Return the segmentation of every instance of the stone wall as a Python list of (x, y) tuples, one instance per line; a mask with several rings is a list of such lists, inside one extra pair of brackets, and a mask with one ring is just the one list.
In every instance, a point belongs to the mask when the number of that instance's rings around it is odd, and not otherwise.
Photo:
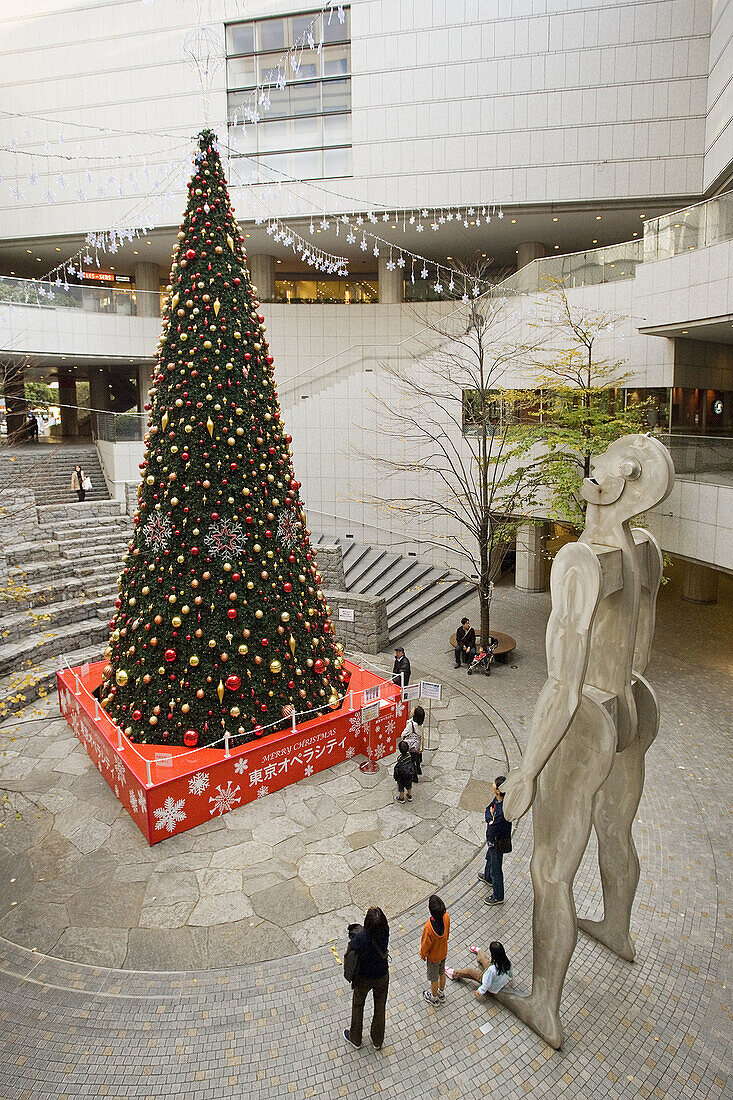
[[(386, 601), (382, 598), (341, 591), (326, 591), (325, 596), (330, 609), (336, 637), (344, 646), (347, 651), (353, 650), (377, 654), (387, 648), (389, 641)], [(339, 609), (346, 609), (354, 611), (354, 622), (339, 619)]]
[(4, 549), (33, 539), (38, 533), (38, 516), (35, 495), (31, 489), (5, 489), (0, 490), (0, 549)]
[(315, 547), (318, 567), (322, 578), (322, 588), (342, 592), (345, 588), (345, 581), (342, 550), (340, 546), (330, 546), (320, 545)]

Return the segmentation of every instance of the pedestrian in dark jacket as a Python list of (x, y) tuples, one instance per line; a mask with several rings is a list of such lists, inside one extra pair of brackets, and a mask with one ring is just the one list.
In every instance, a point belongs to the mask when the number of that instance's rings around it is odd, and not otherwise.
[(492, 895), (484, 900), (490, 905), (498, 905), (504, 903), (503, 854), (501, 841), (505, 842), (511, 838), (511, 823), (505, 820), (502, 806), (503, 794), (500, 788), (507, 778), (503, 775), (495, 778), (493, 786), (495, 797), (485, 810), (487, 853), (484, 875), (478, 875), (492, 887)]
[(455, 668), (460, 668), (462, 659), (469, 667), (476, 655), (476, 634), (467, 617), (463, 617), (456, 633), (456, 645), (454, 650), (455, 660)]
[(419, 782), (419, 777), (422, 773), (422, 750), (423, 744), (422, 729), (425, 717), (423, 706), (417, 705), (414, 709), (412, 717), (407, 722), (402, 734), (402, 740), (407, 744), (414, 767), (414, 783)]
[(362, 930), (356, 933), (351, 942), (351, 947), (358, 953), (359, 961), (357, 976), (353, 982), (352, 1011), (350, 1028), (343, 1032), (344, 1038), (355, 1047), (360, 1047), (362, 1043), (364, 1005), (369, 991), (373, 994), (374, 1010), (370, 1033), (375, 1049), (381, 1049), (384, 1040), (386, 1003), (389, 983), (388, 949), (389, 925), (381, 908), (372, 907), (366, 913)]
[[(403, 647), (397, 647), (395, 651), (395, 659), (393, 667), (392, 682), (399, 686), (407, 686), (410, 680), (411, 668), (409, 659), (406, 656)], [(404, 674), (404, 680), (401, 678)]]
[(412, 800), (411, 788), (415, 778), (414, 766), (407, 742), (401, 739), (398, 745), (399, 756), (393, 770), (393, 777), (398, 785), (398, 794), (395, 799), (401, 803)]

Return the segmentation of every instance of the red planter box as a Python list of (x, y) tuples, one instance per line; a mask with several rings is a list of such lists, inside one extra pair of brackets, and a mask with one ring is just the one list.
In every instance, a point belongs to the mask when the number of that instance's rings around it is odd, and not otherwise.
[[(347, 660), (353, 678), (341, 710), (310, 719), (292, 730), (271, 734), (232, 750), (228, 757), (222, 749), (140, 745), (131, 743), (91, 694), (100, 683), (104, 662), (57, 673), (59, 707), (105, 780), (141, 830), (151, 845), (355, 756), (364, 755), (374, 760), (393, 752), (398, 734), (405, 725), (406, 705), (401, 702), (399, 687)], [(380, 716), (362, 724), (361, 708), (371, 700), (364, 693), (379, 688)]]

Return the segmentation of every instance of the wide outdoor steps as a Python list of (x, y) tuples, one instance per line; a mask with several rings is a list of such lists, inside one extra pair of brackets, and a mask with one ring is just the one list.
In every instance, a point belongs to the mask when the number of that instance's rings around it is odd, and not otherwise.
[(38, 507), (58, 503), (63, 504), (77, 501), (77, 495), (70, 487), (71, 473), (78, 463), (91, 478), (93, 487), (87, 494), (86, 501), (96, 501), (109, 500), (109, 494), (99, 461), (95, 444), (62, 442), (58, 444), (42, 443), (0, 448), (0, 484), (7, 487), (14, 484), (19, 488), (31, 489), (34, 493)]
[(338, 545), (342, 548), (346, 590), (366, 595), (384, 598), (386, 602), (390, 641), (397, 642), (458, 602), (468, 599), (475, 591), (470, 583), (444, 569), (432, 567), (411, 556), (405, 557), (347, 539), (339, 539), (314, 533), (312, 540), (315, 545)]

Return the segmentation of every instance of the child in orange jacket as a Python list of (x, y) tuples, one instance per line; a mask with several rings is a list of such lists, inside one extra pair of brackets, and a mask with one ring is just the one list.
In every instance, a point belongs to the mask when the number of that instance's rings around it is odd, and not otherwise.
[(446, 978), (445, 963), (450, 926), (450, 918), (441, 897), (434, 894), (429, 898), (428, 905), (430, 916), (423, 929), (420, 950), (420, 956), (427, 962), (427, 976), (432, 988), (423, 991), (423, 997), (429, 1004), (436, 1005), (444, 1003)]

